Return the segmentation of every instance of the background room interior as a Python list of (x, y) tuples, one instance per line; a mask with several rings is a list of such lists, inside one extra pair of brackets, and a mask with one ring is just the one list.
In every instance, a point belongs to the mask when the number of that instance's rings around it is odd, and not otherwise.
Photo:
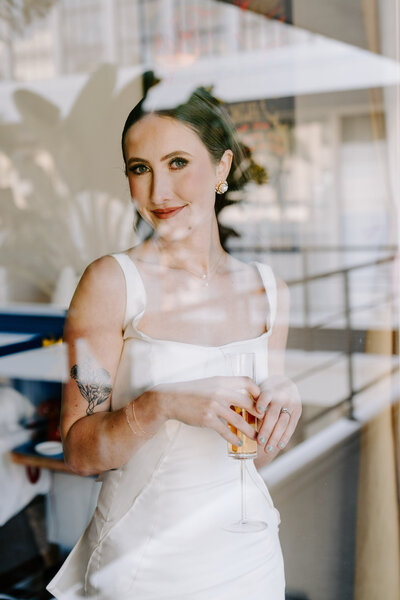
[(185, 99), (198, 85), (209, 87), (225, 104), (254, 165), (254, 180), (239, 192), (231, 193), (218, 215), (224, 231), (223, 245), (238, 259), (267, 261), (291, 289), (291, 312), (286, 367), (301, 392), (304, 413), (291, 443), (262, 473), (282, 518), (280, 533), (285, 561), (288, 600), (399, 600), (400, 594), (399, 303), (398, 264), (400, 165), (400, 0), (249, 0), (245, 2), (208, 0), (5, 0), (0, 8), (0, 385), (1, 418), (0, 423), (0, 596), (31, 600), (51, 597), (43, 588), (78, 538), (94, 511), (100, 485), (95, 478), (72, 474), (59, 456), (45, 456), (34, 450), (37, 442), (57, 441), (61, 386), (68, 373), (62, 327), (71, 297), (85, 266), (99, 256), (129, 248), (149, 233), (134, 213), (120, 153), (120, 135), (126, 115), (146, 91), (153, 106), (167, 108)]

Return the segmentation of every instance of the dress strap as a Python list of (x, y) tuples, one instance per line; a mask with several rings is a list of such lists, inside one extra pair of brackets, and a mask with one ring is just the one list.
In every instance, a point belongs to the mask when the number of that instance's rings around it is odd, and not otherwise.
[(268, 331), (271, 331), (275, 322), (277, 311), (277, 288), (276, 279), (272, 269), (270, 266), (259, 262), (254, 262), (261, 276), (266, 293), (268, 301), (269, 307), (269, 314), (267, 320), (267, 327)]
[(124, 324), (124, 331), (128, 324), (128, 323), (139, 318), (144, 312), (146, 304), (146, 294), (142, 279), (136, 265), (125, 253), (121, 252), (110, 254), (119, 264), (124, 274), (126, 287), (126, 304)]

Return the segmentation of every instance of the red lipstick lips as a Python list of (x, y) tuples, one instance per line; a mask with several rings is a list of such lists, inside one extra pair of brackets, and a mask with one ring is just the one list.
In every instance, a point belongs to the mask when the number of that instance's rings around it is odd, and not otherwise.
[(184, 208), (184, 206), (181, 206), (177, 207), (173, 207), (161, 209), (157, 209), (152, 211), (155, 216), (160, 219), (166, 219), (170, 218), (174, 216)]

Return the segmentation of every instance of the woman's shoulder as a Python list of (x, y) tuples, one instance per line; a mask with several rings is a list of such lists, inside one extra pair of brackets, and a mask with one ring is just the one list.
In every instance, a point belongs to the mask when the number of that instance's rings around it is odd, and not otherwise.
[(286, 283), (276, 271), (275, 267), (266, 261), (262, 260), (253, 261), (255, 265), (256, 264), (259, 270), (270, 274), (274, 281), (277, 289), (278, 293), (284, 293), (282, 294), (288, 293), (288, 287)]
[(256, 266), (257, 270), (261, 275), (264, 281), (267, 278), (273, 281), (276, 287), (278, 294), (288, 294), (288, 286), (276, 271), (275, 267), (266, 261), (264, 260), (256, 260), (249, 262), (245, 262), (235, 257), (230, 256), (230, 263), (237, 272), (246, 275), (254, 274), (254, 266)]
[(124, 284), (122, 271), (115, 260), (109, 254), (95, 259), (87, 266), (80, 279), (70, 304), (64, 328), (64, 336), (66, 340), (78, 337), (96, 336), (95, 332), (103, 331), (103, 335), (120, 336), (123, 329), (125, 305)]
[(77, 290), (82, 294), (91, 296), (98, 299), (106, 293), (109, 298), (119, 298), (126, 284), (127, 271), (129, 271), (129, 266), (134, 260), (137, 253), (137, 246), (116, 252), (104, 255), (94, 260), (87, 265), (78, 284)]
[(121, 264), (119, 259), (121, 256), (123, 260), (126, 258), (133, 260), (138, 251), (138, 246), (134, 246), (120, 251), (104, 255), (92, 261), (86, 268), (82, 277), (90, 278), (94, 277), (97, 281), (99, 285), (110, 282), (110, 278), (122, 281), (121, 276), (122, 276), (121, 269), (118, 263)]
[(111, 285), (109, 283), (117, 283), (120, 279), (122, 282), (122, 274), (117, 262), (111, 254), (110, 254), (99, 257), (88, 264), (84, 271), (79, 284), (84, 284), (92, 286), (95, 288), (100, 288)]
[(71, 302), (72, 307), (78, 307), (89, 306), (95, 304), (99, 307), (103, 306), (105, 307), (114, 305), (119, 302), (122, 295), (121, 293), (125, 284), (123, 272), (114, 257), (109, 254), (97, 258), (87, 265), (79, 281)]
[[(126, 300), (126, 284), (124, 272), (121, 266), (112, 254), (106, 254), (92, 261), (84, 270), (73, 296), (68, 313), (68, 320), (80, 321), (93, 323), (108, 323), (110, 327), (115, 326), (119, 328), (124, 319)], [(125, 254), (129, 259), (129, 254), (132, 249), (128, 249), (114, 254)]]

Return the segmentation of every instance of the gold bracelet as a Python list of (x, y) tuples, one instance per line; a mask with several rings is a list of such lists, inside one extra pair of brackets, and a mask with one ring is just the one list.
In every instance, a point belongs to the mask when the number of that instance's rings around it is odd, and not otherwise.
[(128, 415), (129, 404), (127, 404), (124, 409), (126, 420), (133, 434), (134, 433), (137, 437), (139, 434), (134, 428), (130, 418), (129, 413)]
[(144, 431), (139, 422), (136, 416), (134, 405), (134, 402), (136, 401), (131, 401), (132, 412), (134, 417), (135, 422), (141, 432), (145, 435), (149, 437), (153, 437), (154, 436), (156, 432), (152, 433), (147, 433), (149, 432)]

